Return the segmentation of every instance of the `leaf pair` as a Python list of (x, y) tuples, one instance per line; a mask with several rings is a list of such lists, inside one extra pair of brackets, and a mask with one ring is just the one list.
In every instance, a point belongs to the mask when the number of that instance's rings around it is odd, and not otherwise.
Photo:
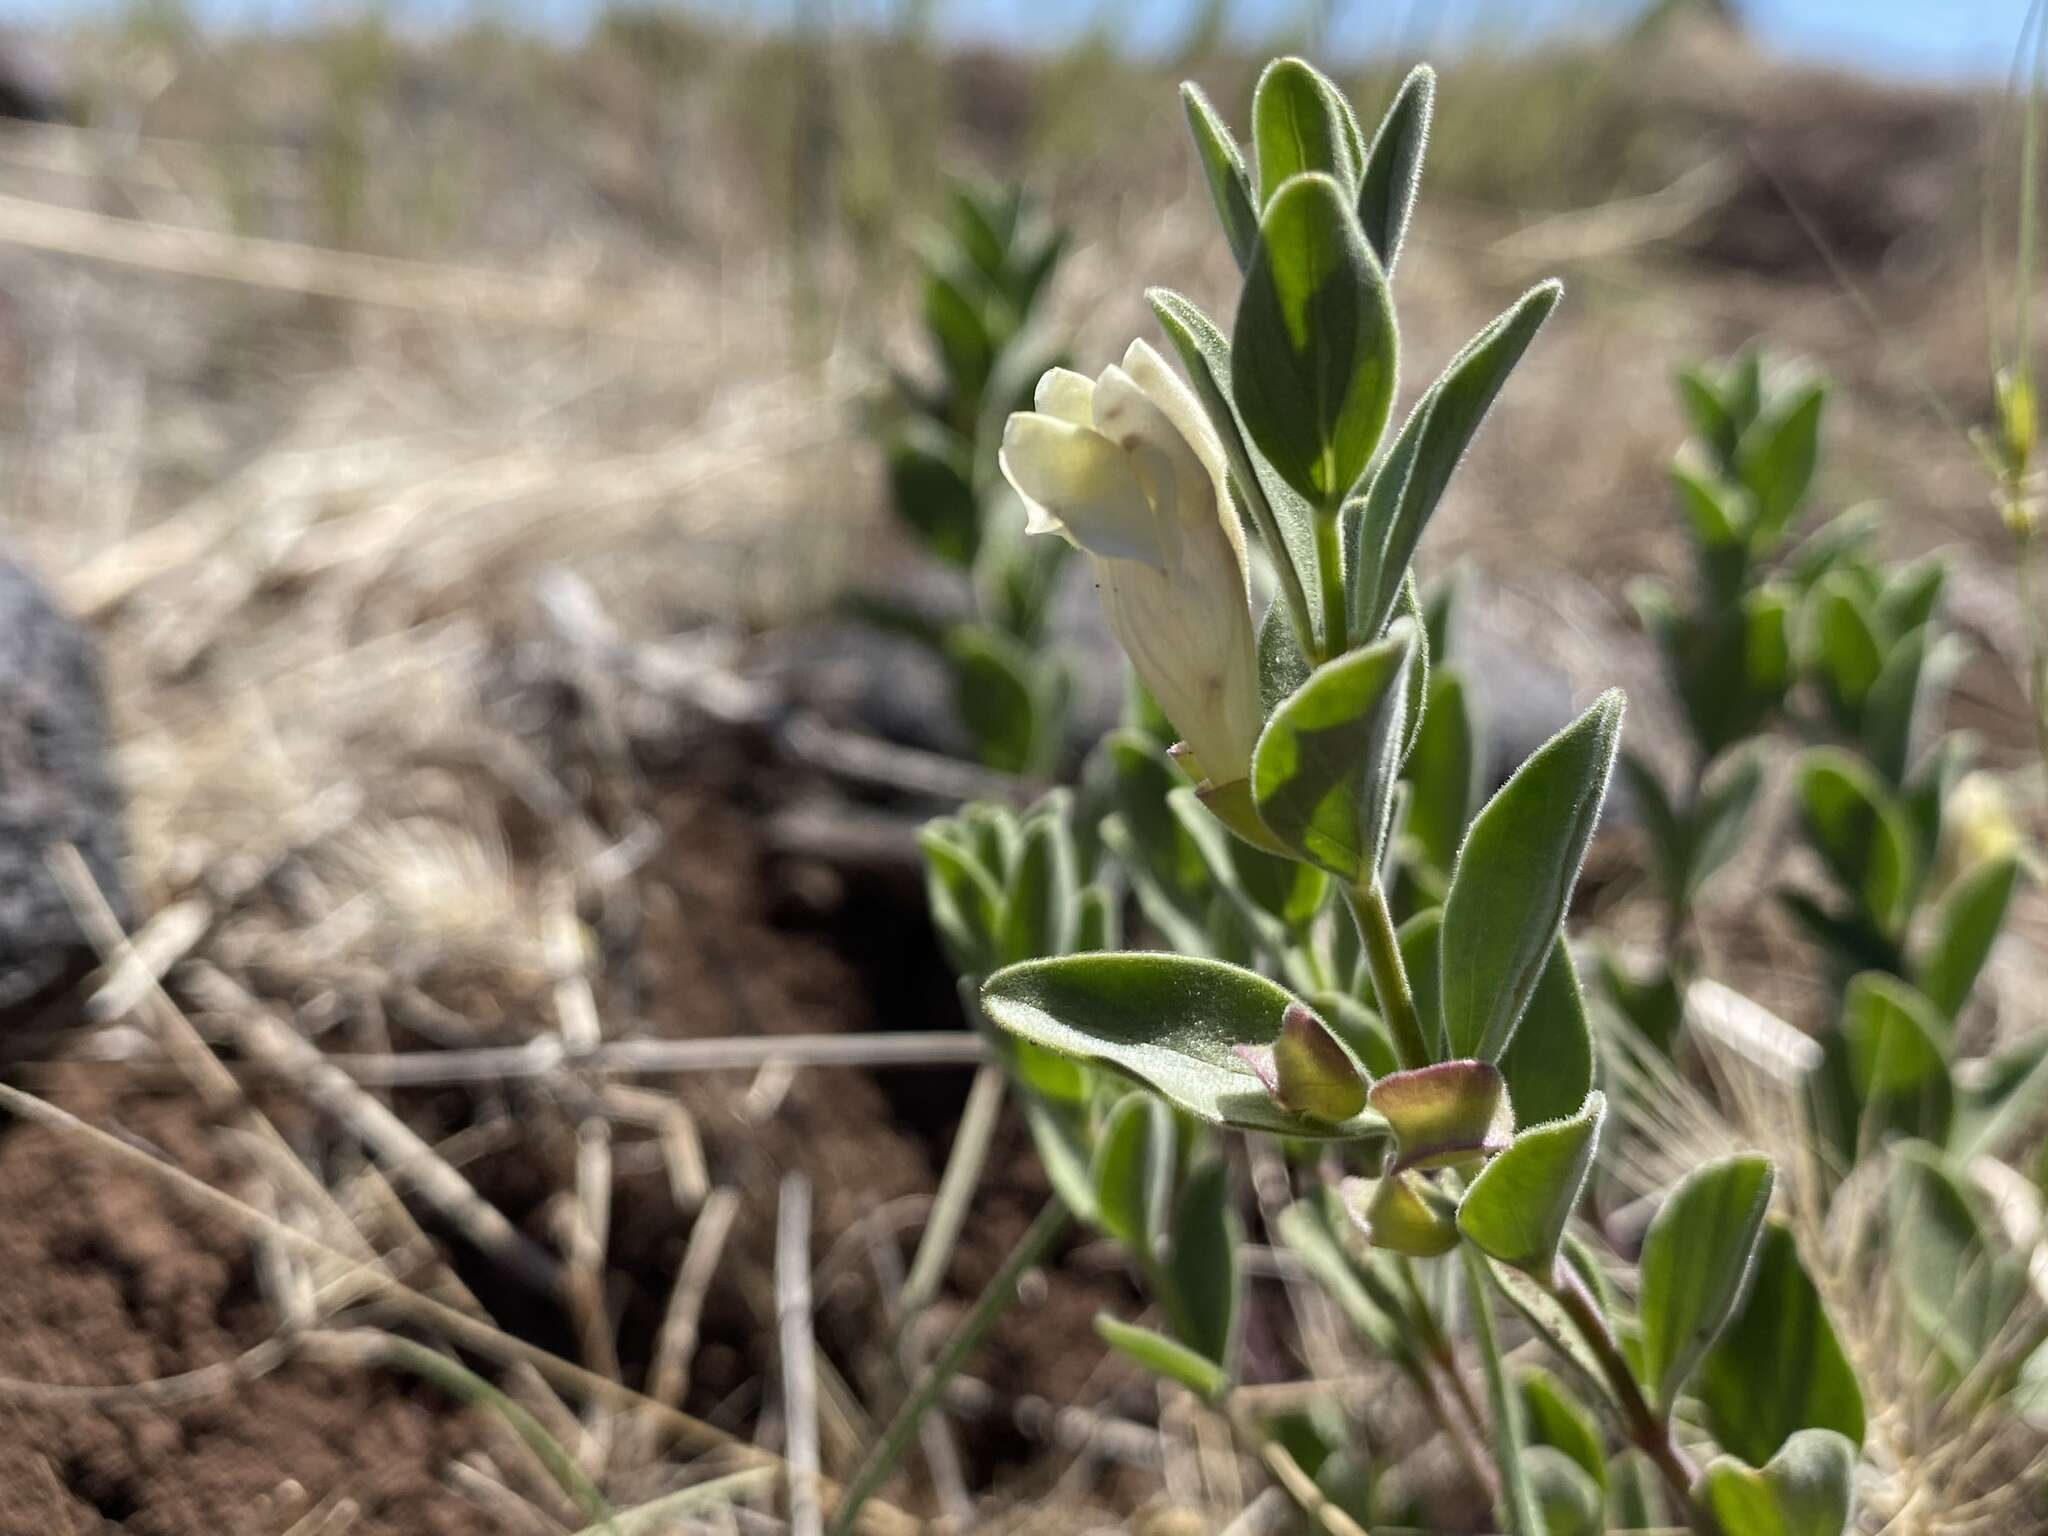
[(1116, 902), (1101, 883), (1082, 884), (1081, 856), (1074, 836), (1072, 794), (1058, 789), (1022, 817), (993, 805), (970, 805), (957, 816), (934, 819), (919, 831), (928, 906), (941, 943), (957, 970), (973, 978), (1022, 959), (1110, 948), (1117, 942), (1119, 925)]
[(1251, 173), (1236, 139), (1201, 89), (1190, 82), (1180, 88), (1191, 134), (1225, 233), (1241, 269), (1249, 269), (1256, 256), (1259, 214), (1289, 177), (1306, 173), (1326, 174), (1349, 190), (1351, 206), (1376, 256), (1388, 273), (1394, 270), (1418, 189), (1421, 163), (1434, 105), (1435, 73), (1427, 66), (1417, 66), (1406, 78), (1368, 146), (1348, 101), (1331, 81), (1299, 58), (1283, 58), (1268, 65), (1255, 89), (1253, 115), (1261, 193), (1255, 193)]

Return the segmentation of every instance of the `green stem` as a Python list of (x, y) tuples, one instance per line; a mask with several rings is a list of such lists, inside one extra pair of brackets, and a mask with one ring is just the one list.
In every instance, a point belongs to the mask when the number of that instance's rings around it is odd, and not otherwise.
[(1348, 607), (1342, 556), (1341, 518), (1336, 511), (1318, 511), (1314, 517), (1322, 608), (1321, 661), (1343, 654), (1348, 645)]
[(1348, 906), (1357, 928), (1380, 1009), (1388, 1026), (1399, 1066), (1410, 1070), (1429, 1065), (1432, 1058), (1400, 954), (1398, 940), (1384, 891), (1376, 873), (1345, 891)]
[(2024, 511), (2008, 519), (2016, 531), (2016, 579), (2019, 599), (2027, 629), (2029, 652), (2029, 700), (2036, 736), (2036, 746), (2044, 771), (2048, 773), (2048, 637), (2044, 632), (2038, 601), (2035, 567), (2036, 538)]
[(1698, 1473), (1671, 1436), (1668, 1422), (1649, 1406), (1599, 1306), (1576, 1271), (1561, 1261), (1547, 1291), (1565, 1312), (1597, 1360), (1620, 1409), (1629, 1438), (1651, 1459), (1681, 1508), (1691, 1510), (1691, 1491)]
[(1513, 1397), (1499, 1343), (1484, 1262), (1469, 1244), (1459, 1245), (1472, 1295), (1474, 1331), (1486, 1377), (1494, 1421), (1492, 1442), (1499, 1479), (1503, 1521), (1512, 1536), (1540, 1536), (1546, 1529), (1523, 1466), (1523, 1434), (1518, 1405)]
[(1070, 1213), (1058, 1198), (1047, 1203), (968, 1313), (852, 1475), (833, 1515), (830, 1536), (846, 1536), (855, 1529), (861, 1509), (895, 1468), (916, 1436), (922, 1416), (934, 1406), (946, 1386), (1015, 1299), (1023, 1273), (1044, 1261), (1070, 1224)]

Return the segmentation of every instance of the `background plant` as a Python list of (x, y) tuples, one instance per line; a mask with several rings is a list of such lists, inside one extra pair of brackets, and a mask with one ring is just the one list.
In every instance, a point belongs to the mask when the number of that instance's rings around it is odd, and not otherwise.
[(930, 232), (918, 252), (922, 330), (935, 370), (929, 377), (894, 369), (888, 395), (871, 406), (870, 431), (886, 455), (890, 507), (900, 525), (925, 552), (969, 578), (970, 616), (937, 620), (891, 594), (867, 595), (858, 606), (867, 616), (927, 646), (949, 669), (956, 715), (984, 764), (1013, 773), (1040, 773), (1051, 767), (1063, 743), (1072, 679), (1045, 647), (1048, 612), (1066, 548), (1055, 541), (1024, 539), (1014, 496), (995, 471), (995, 445), (1009, 411), (1027, 404), (1035, 380), (1057, 357), (1042, 317), (1044, 296), (1066, 240), (1022, 190), (962, 181), (948, 187), (945, 220)]

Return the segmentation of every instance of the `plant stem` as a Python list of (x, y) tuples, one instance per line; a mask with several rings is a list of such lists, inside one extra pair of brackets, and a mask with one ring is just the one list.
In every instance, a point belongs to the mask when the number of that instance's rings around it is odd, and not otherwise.
[(1322, 607), (1321, 661), (1344, 653), (1348, 645), (1348, 606), (1343, 569), (1341, 523), (1338, 511), (1318, 511), (1314, 517)]
[(1397, 1061), (1404, 1070), (1428, 1066), (1431, 1056), (1400, 954), (1399, 944), (1385, 894), (1376, 872), (1358, 884), (1346, 888), (1345, 895), (1361, 941), (1381, 1012), (1391, 1033)]
[(1347, 1513), (1331, 1501), (1282, 1444), (1250, 1415), (1237, 1414), (1233, 1416), (1235, 1429), (1258, 1446), (1260, 1458), (1276, 1482), (1318, 1529), (1330, 1536), (1368, 1536), (1367, 1532)]
[(2044, 771), (2048, 771), (2048, 635), (2044, 635), (2039, 606), (2035, 568), (2035, 548), (2037, 540), (2027, 516), (2023, 512), (2007, 519), (2016, 531), (2016, 584), (2028, 637), (2029, 659), (2029, 704), (2036, 736), (2036, 746)]
[(1682, 1509), (1691, 1509), (1691, 1490), (1698, 1473), (1670, 1435), (1669, 1424), (1649, 1406), (1599, 1306), (1576, 1271), (1561, 1261), (1547, 1292), (1560, 1305), (1595, 1356), (1620, 1409), (1631, 1440), (1651, 1459)]
[(1004, 1311), (1014, 1302), (1022, 1275), (1045, 1259), (1067, 1228), (1071, 1217), (1063, 1202), (1055, 1198), (1042, 1209), (992, 1280), (852, 1475), (832, 1517), (830, 1536), (846, 1536), (855, 1529), (861, 1508), (892, 1472), (915, 1438), (920, 1421)]
[(1500, 1501), (1505, 1524), (1512, 1536), (1540, 1536), (1546, 1529), (1523, 1466), (1523, 1437), (1520, 1417), (1508, 1381), (1497, 1334), (1485, 1263), (1468, 1243), (1459, 1245), (1472, 1294), (1474, 1331), (1487, 1381), (1494, 1421), (1491, 1439), (1500, 1481)]

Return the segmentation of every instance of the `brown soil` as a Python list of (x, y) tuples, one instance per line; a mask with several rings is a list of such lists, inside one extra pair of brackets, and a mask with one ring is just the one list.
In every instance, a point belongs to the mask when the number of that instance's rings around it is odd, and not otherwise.
[[(441, 1486), (447, 1462), (485, 1443), (480, 1427), (461, 1409), (407, 1380), (295, 1364), (173, 1406), (116, 1398), (40, 1405), (0, 1395), (0, 1528), (8, 1536), (87, 1536), (112, 1529), (147, 1536), (283, 1531), (330, 1495), (345, 1495), (362, 1509), (354, 1530), (379, 1536), (454, 1536), (479, 1530), (476, 1509)], [(0, 1303), (0, 1373), (17, 1381), (99, 1387), (152, 1380), (235, 1359), (264, 1340), (272, 1325), (257, 1285), (250, 1248), (231, 1228), (191, 1212), (145, 1175), (108, 1167), (41, 1127), (14, 1126), (0, 1137)], [(233, 1189), (241, 1170), (190, 1096), (150, 1091), (101, 1067), (65, 1068), (45, 1089), (50, 1098), (94, 1123), (109, 1126), (208, 1181)]]
[[(44, 1404), (0, 1397), (0, 1536), (117, 1530), (155, 1536), (279, 1533), (331, 1494), (360, 1505), (356, 1536), (428, 1536), (493, 1528), (482, 1510), (446, 1484), (451, 1461), (491, 1446), (500, 1427), (404, 1377), (295, 1364), (186, 1401), (154, 1404), (118, 1397)], [(871, 1074), (837, 1070), (797, 1072), (776, 1101), (762, 1103), (739, 1073), (645, 1082), (675, 1096), (697, 1120), (713, 1181), (739, 1189), (743, 1208), (707, 1309), (686, 1407), (746, 1431), (776, 1373), (771, 1283), (777, 1188), (786, 1170), (804, 1169), (815, 1190), (814, 1263), (829, 1267), (819, 1298), (819, 1344), (871, 1411), (900, 1388), (875, 1346), (885, 1331), (864, 1249), (835, 1262), (833, 1246), (858, 1224), (934, 1187), (966, 1089), (965, 1073)], [(950, 982), (923, 926), (916, 889), (827, 887), (766, 858), (736, 760), (716, 784), (675, 789), (661, 803), (674, 852), (652, 882), (640, 963), (648, 1032), (669, 1036), (946, 1028), (958, 1020)], [(24, 1382), (100, 1386), (149, 1381), (236, 1359), (274, 1326), (248, 1243), (225, 1224), (193, 1214), (146, 1174), (113, 1168), (43, 1127), (12, 1125), (0, 1134), (0, 1316), (0, 1374)], [(1130, 1307), (1132, 1292), (1115, 1276), (1077, 1274), (1034, 1294), (1003, 1323), (971, 1367), (997, 1409), (1026, 1393), (1072, 1401), (1102, 1357), (1089, 1320), (1100, 1306)], [(637, 1381), (690, 1231), (657, 1159), (621, 1134), (610, 1254), (619, 1349), (628, 1377)], [(38, 1091), (225, 1189), (247, 1188), (248, 1167), (190, 1094), (110, 1065), (73, 1062), (38, 1080)], [(559, 1104), (510, 1090), (519, 1138), (468, 1169), (481, 1191), (546, 1241), (548, 1200), (567, 1185), (574, 1136)], [(988, 1281), (1047, 1194), (1020, 1124), (1005, 1123), (953, 1273), (965, 1296)], [(502, 1325), (570, 1355), (575, 1341), (556, 1308), (498, 1280), (457, 1242), (446, 1254)], [(1035, 1457), (1005, 1412), (989, 1412), (961, 1432), (971, 1483), (984, 1488)], [(480, 1118), (476, 1095), (444, 1091), (403, 1095), (398, 1106), (428, 1136), (447, 1135)], [(275, 1111), (296, 1143), (321, 1153), (330, 1134), (277, 1089)], [(906, 1201), (899, 1240), (906, 1262), (923, 1207)]]

